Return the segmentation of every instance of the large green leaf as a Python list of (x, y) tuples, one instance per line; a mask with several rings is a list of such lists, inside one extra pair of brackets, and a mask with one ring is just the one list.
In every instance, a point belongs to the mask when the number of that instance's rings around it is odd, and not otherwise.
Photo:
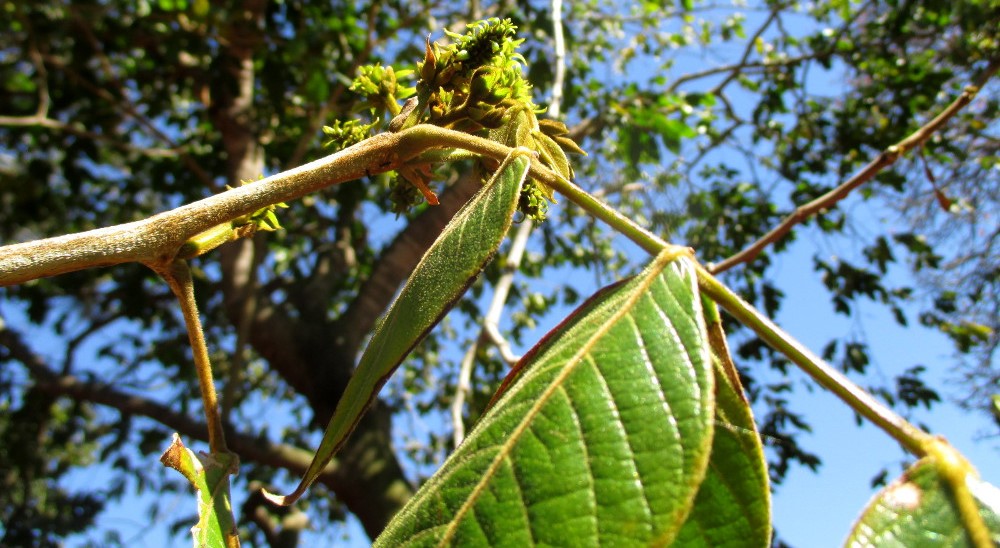
[(769, 481), (763, 449), (750, 406), (744, 395), (737, 371), (731, 359), (714, 302), (703, 300), (705, 305), (707, 329), (713, 353), (716, 403), (715, 430), (710, 461), (707, 474), (699, 489), (691, 514), (674, 542), (674, 546), (711, 546), (765, 547), (770, 545), (771, 527)]
[(705, 474), (712, 438), (714, 403), (712, 365), (692, 262), (663, 253), (639, 276), (600, 291), (551, 333), (522, 360), (520, 376), (433, 478), (417, 493), (375, 542), (381, 546), (418, 545), (571, 545), (576, 546), (670, 544), (685, 520)]
[[(936, 465), (929, 459), (922, 459), (912, 466), (898, 479), (880, 491), (865, 510), (848, 537), (846, 545), (853, 547), (883, 546), (900, 547), (912, 546), (929, 547), (955, 547), (971, 545), (947, 486), (939, 474)], [(980, 509), (980, 514), (990, 532), (994, 546), (1000, 543), (1000, 491), (994, 486), (971, 476), (966, 482)]]
[(382, 386), (410, 351), (455, 303), (497, 250), (509, 228), (530, 163), (526, 153), (516, 151), (501, 164), (496, 173), (472, 199), (452, 219), (426, 253), (401, 291), (377, 326), (355, 372), (344, 391), (315, 456), (299, 485), (293, 493), (285, 497), (264, 493), (271, 501), (284, 505), (293, 503), (316, 478), (354, 429), (363, 413), (368, 409)]

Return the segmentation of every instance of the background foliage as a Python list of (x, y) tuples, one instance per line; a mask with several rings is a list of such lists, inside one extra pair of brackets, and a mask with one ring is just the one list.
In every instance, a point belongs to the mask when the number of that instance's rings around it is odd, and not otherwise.
[[(348, 88), (361, 65), (376, 62), (411, 69), (423, 55), (425, 35), (497, 14), (517, 23), (537, 104), (547, 105), (553, 94), (552, 18), (549, 3), (173, 1), (107, 2), (3, 2), (0, 65), (0, 242), (8, 243), (131, 221), (323, 155), (321, 126), (353, 115), (359, 100)], [(1000, 6), (994, 1), (757, 2), (743, 7), (694, 2), (656, 3), (575, 2), (564, 7), (567, 79), (561, 105), (572, 135), (591, 155), (574, 163), (578, 183), (673, 241), (693, 246), (705, 263), (725, 259), (777, 223), (792, 207), (824, 193), (950, 101), (999, 51)], [(196, 383), (179, 314), (167, 287), (139, 266), (82, 272), (2, 289), (0, 343), (0, 512), (5, 544), (50, 544), (88, 529), (108, 502), (134, 494), (188, 489), (182, 480), (149, 465), (177, 430), (188, 440), (204, 439)], [(287, 483), (303, 470), (375, 320), (447, 220), (478, 186), (479, 174), (459, 163), (436, 176), (441, 205), (396, 216), (384, 177), (344, 184), (282, 210), (284, 231), (225, 246), (195, 263), (197, 289), (223, 401), (229, 445), (243, 460), (234, 493)], [(847, 254), (815, 253), (814, 266), (839, 314), (852, 315), (863, 300), (891, 308), (899, 322), (939, 328), (955, 341), (956, 395), (970, 407), (985, 410), (998, 381), (998, 176), (997, 95), (995, 82), (921, 151), (867, 187), (862, 199), (891, 212), (896, 232), (858, 224), (843, 209), (826, 212), (798, 233), (851, 241)], [(478, 325), (503, 260), (494, 263), (458, 308), (417, 352), (298, 510), (273, 509), (251, 493), (238, 513), (244, 537), (276, 545), (294, 544), (306, 524), (321, 529), (353, 512), (370, 535), (376, 534), (450, 448), (451, 435), (442, 419), (455, 393), (460, 352), (479, 337)], [(598, 281), (609, 281), (636, 268), (629, 254), (577, 209), (556, 204), (534, 236), (509, 300), (504, 332), (516, 346), (533, 343), (548, 311), (575, 304)], [(807, 425), (786, 402), (791, 383), (756, 381), (761, 365), (783, 374), (788, 364), (731, 325), (739, 364), (769, 448), (775, 482), (797, 463), (815, 468), (820, 459), (795, 443)], [(831, 339), (824, 353), (900, 408), (932, 404), (941, 396), (921, 382), (920, 363), (898, 379), (870, 378), (864, 338)], [(769, 282), (781, 245), (726, 274), (726, 281), (771, 316), (782, 306), (782, 290)], [(497, 352), (482, 348), (465, 417), (474, 421), (507, 368)], [(68, 488), (79, 468), (107, 471), (108, 482)]]

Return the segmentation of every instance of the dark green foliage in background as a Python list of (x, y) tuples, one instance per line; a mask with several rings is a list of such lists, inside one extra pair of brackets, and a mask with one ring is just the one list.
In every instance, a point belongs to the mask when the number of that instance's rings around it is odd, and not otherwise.
[[(372, 63), (414, 69), (425, 53), (424, 38), (490, 15), (510, 17), (518, 27), (536, 105), (549, 104), (553, 81), (552, 20), (548, 3), (322, 2), (246, 2), (3, 2), (0, 69), (0, 244), (132, 221), (324, 155), (322, 127), (365, 110), (350, 86), (360, 67)], [(672, 241), (693, 246), (704, 263), (725, 259), (777, 223), (793, 207), (826, 192), (947, 104), (999, 51), (1000, 7), (992, 1), (759, 2), (745, 8), (648, 2), (630, 8), (597, 0), (564, 6), (568, 72), (561, 109), (571, 135), (590, 156), (572, 158), (577, 182)], [(0, 509), (6, 544), (50, 544), (91, 527), (105, 503), (137, 492), (187, 490), (181, 480), (149, 466), (176, 430), (191, 441), (205, 434), (185, 335), (169, 291), (147, 271), (131, 266), (82, 272), (0, 290)], [(243, 465), (233, 491), (290, 481), (292, 462), (274, 451), (310, 448), (332, 412), (363, 342), (413, 266), (453, 212), (479, 187), (479, 173), (460, 162), (438, 171), (431, 185), (443, 202), (437, 209), (420, 205), (397, 218), (389, 183), (381, 176), (350, 183), (294, 203), (280, 215), (284, 231), (227, 246), (195, 262), (196, 284), (227, 421)], [(854, 223), (842, 210), (828, 211), (799, 231), (846, 253), (817, 252), (813, 264), (835, 312), (851, 316), (868, 301), (887, 308), (902, 325), (939, 329), (955, 341), (963, 402), (986, 411), (996, 384), (995, 351), (1000, 338), (995, 214), (999, 200), (996, 83), (984, 92), (921, 151), (880, 176), (856, 201), (893, 214), (893, 233)], [(331, 476), (322, 478), (303, 507), (314, 528), (325, 529), (352, 511), (371, 536), (379, 532), (449, 447), (449, 433), (436, 431), (393, 448), (392, 424), (446, 411), (456, 384), (456, 351), (477, 335), (482, 303), (504, 266), (497, 260), (445, 324), (405, 363), (399, 380), (362, 423)], [(592, 220), (558, 203), (535, 234), (508, 305), (510, 339), (523, 346), (533, 342), (547, 310), (572, 305), (593, 287), (544, 283), (575, 267), (588, 272), (576, 278), (606, 282), (638, 267)], [(819, 464), (797, 436), (809, 427), (787, 402), (786, 365), (756, 339), (727, 326), (769, 450), (772, 478), (779, 481), (790, 466)], [(771, 270), (788, 241), (726, 275), (726, 281), (771, 316), (784, 298)], [(302, 523), (284, 518), (251, 497), (238, 514), (244, 538), (270, 542), (298, 538)], [(922, 364), (907, 364), (907, 373), (881, 387), (881, 394), (904, 410), (954, 395), (921, 383)], [(478, 416), (507, 367), (485, 350), (480, 355), (469, 418)], [(865, 380), (870, 361), (864, 341), (840, 338), (827, 346), (827, 357)], [(66, 488), (68, 473), (97, 463), (110, 472), (111, 484)], [(289, 424), (271, 424), (267, 416), (289, 415)], [(38, 326), (55, 341), (39, 340)]]

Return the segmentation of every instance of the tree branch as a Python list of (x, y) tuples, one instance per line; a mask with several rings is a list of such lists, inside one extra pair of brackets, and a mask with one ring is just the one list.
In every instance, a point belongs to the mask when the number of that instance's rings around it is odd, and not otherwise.
[[(0, 286), (12, 285), (38, 278), (89, 268), (134, 262), (150, 265), (165, 264), (173, 260), (182, 245), (197, 234), (279, 202), (293, 200), (331, 185), (395, 169), (418, 155), (431, 149), (457, 148), (501, 161), (513, 149), (488, 139), (431, 125), (421, 124), (397, 133), (382, 133), (329, 156), (272, 176), (139, 221), (84, 232), (0, 247)], [(534, 159), (528, 172), (530, 176), (569, 196), (580, 195), (580, 190)], [(649, 235), (635, 235), (647, 240)]]
[[(171, 407), (135, 394), (122, 391), (109, 384), (93, 381), (85, 381), (73, 375), (61, 375), (46, 365), (42, 359), (29, 348), (18, 333), (0, 325), (0, 345), (8, 349), (10, 357), (22, 363), (34, 378), (36, 388), (50, 395), (99, 404), (115, 409), (122, 413), (147, 417), (177, 432), (186, 438), (208, 442), (207, 425), (175, 411)], [(240, 455), (241, 459), (288, 470), (296, 474), (304, 474), (312, 459), (312, 453), (306, 450), (283, 444), (271, 442), (265, 439), (228, 429), (225, 434), (229, 448)], [(342, 481), (336, 476), (338, 464), (334, 461), (327, 466), (318, 481), (335, 491), (341, 487)]]
[(768, 246), (780, 240), (797, 225), (819, 212), (834, 207), (837, 203), (845, 198), (855, 189), (869, 181), (885, 168), (893, 164), (904, 154), (919, 147), (959, 111), (971, 102), (980, 89), (1000, 69), (1000, 60), (993, 60), (972, 86), (968, 86), (953, 102), (932, 120), (898, 143), (889, 147), (854, 176), (820, 197), (798, 208), (773, 229), (745, 249), (708, 269), (714, 274), (723, 272), (739, 264), (751, 261), (755, 258)]
[(99, 266), (106, 266), (128, 262), (156, 263), (170, 260), (185, 241), (206, 230), (241, 216), (250, 214), (268, 205), (297, 198), (330, 185), (354, 179), (375, 171), (369, 166), (381, 166), (380, 171), (395, 167), (393, 148), (401, 140), (398, 134), (382, 134), (338, 153), (252, 184), (243, 186), (140, 221), (69, 235), (0, 247), (0, 285), (11, 285), (38, 278)]
[[(107, 89), (84, 78), (68, 67), (64, 61), (56, 57), (46, 56), (48, 62), (64, 71), (70, 79), (102, 100), (107, 102), (113, 109), (119, 110), (126, 116), (132, 119), (140, 126), (144, 128), (157, 140), (167, 144), (169, 148), (165, 151), (158, 148), (152, 156), (168, 156), (173, 150), (184, 164), (200, 181), (208, 187), (213, 187), (213, 180), (194, 158), (150, 120), (142, 114), (124, 94), (119, 98), (114, 97)], [(114, 143), (113, 138), (83, 131), (70, 125), (47, 119), (38, 120), (45, 126), (96, 139), (103, 142)], [(130, 150), (127, 146), (118, 142), (115, 147)]]

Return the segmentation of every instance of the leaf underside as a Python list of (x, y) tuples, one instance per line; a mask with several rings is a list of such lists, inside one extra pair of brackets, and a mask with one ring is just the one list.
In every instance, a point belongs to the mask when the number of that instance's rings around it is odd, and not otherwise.
[(353, 430), (363, 413), (368, 409), (381, 387), (404, 358), (456, 302), (498, 249), (510, 227), (521, 189), (530, 165), (530, 160), (523, 151), (516, 151), (504, 161), (495, 174), (473, 198), (455, 216), (428, 250), (385, 315), (379, 322), (354, 374), (345, 389), (313, 460), (296, 490), (286, 497), (263, 493), (270, 501), (284, 505), (293, 503), (319, 475)]
[(471, 545), (475, 546), (566, 545), (584, 546), (670, 544), (686, 519), (705, 474), (712, 440), (714, 409), (713, 372), (692, 262), (663, 254), (640, 275), (599, 292), (530, 352), (518, 379), (438, 472), (396, 517), (375, 544), (385, 546)]
[[(743, 395), (743, 389), (725, 343), (724, 335), (716, 313), (716, 321), (707, 320), (709, 339), (712, 344), (715, 373), (716, 414), (714, 435), (708, 472), (700, 487), (691, 513), (672, 546), (749, 547), (765, 547), (770, 545), (772, 527), (770, 511), (770, 488), (764, 453), (749, 404)], [(714, 308), (714, 303), (709, 302), (707, 306)]]
[[(948, 487), (940, 476), (934, 463), (928, 459), (922, 459), (912, 466), (899, 478), (879, 492), (866, 508), (851, 532), (845, 544), (851, 547), (885, 546), (956, 547), (972, 546), (953, 502)], [(980, 512), (995, 545), (1000, 544), (1000, 491), (994, 486), (971, 476), (967, 481), (971, 492), (979, 506)]]

